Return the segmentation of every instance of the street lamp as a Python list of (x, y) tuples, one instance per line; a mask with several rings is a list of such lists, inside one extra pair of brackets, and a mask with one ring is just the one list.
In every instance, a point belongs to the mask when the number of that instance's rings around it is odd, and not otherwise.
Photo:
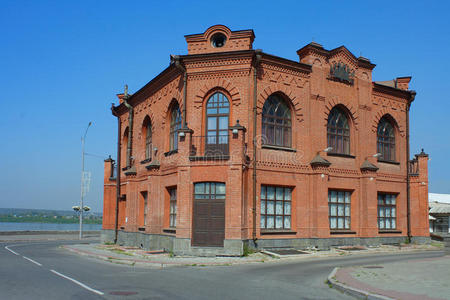
[(85, 194), (85, 190), (84, 181), (85, 181), (84, 174), (84, 157), (85, 153), (84, 149), (85, 143), (85, 139), (89, 128), (92, 124), (92, 122), (89, 122), (84, 135), (81, 140), (82, 144), (82, 161), (81, 182), (81, 197), (80, 206), (78, 209), (79, 213), (80, 211), (79, 220), (79, 239), (82, 239), (82, 235), (83, 215), (84, 207), (83, 203)]

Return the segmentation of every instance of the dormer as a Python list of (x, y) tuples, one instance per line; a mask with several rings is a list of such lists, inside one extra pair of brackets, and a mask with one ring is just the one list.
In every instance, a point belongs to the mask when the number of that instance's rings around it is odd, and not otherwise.
[(215, 25), (208, 28), (204, 33), (188, 35), (184, 36), (188, 45), (188, 54), (198, 54), (233, 51), (244, 50), (251, 50), (255, 36), (253, 30), (246, 30), (232, 31), (227, 27), (223, 25)]

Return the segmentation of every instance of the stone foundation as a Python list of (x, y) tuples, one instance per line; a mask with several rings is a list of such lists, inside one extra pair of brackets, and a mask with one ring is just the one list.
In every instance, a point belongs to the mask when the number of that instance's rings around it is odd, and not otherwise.
[[(127, 232), (119, 230), (118, 235), (117, 245), (136, 247), (148, 250), (164, 250), (168, 252), (172, 252), (176, 255), (211, 256), (242, 256), (245, 247), (257, 250), (279, 248), (290, 248), (304, 250), (315, 248), (321, 250), (327, 250), (333, 247), (356, 245), (369, 246), (376, 246), (382, 244), (392, 244), (405, 243), (406, 237), (402, 236), (392, 237), (381, 237), (365, 238), (351, 237), (329, 238), (328, 239), (318, 238), (284, 239), (260, 239), (255, 242), (252, 240), (224, 240), (224, 247), (195, 247), (191, 246), (191, 240), (167, 235), (149, 234), (137, 232)], [(101, 239), (101, 243), (114, 243), (114, 230), (102, 230)], [(412, 237), (412, 243), (422, 244), (426, 244), (431, 241), (429, 237)]]

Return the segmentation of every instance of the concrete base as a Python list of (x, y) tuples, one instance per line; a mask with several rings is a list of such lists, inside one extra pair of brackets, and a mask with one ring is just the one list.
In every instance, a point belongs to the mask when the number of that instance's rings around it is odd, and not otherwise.
[[(245, 241), (249, 248), (256, 249), (289, 248), (304, 250), (314, 248), (321, 250), (327, 250), (333, 247), (357, 245), (368, 246), (376, 246), (382, 244), (392, 244), (405, 243), (408, 238), (400, 236), (401, 237), (378, 237), (368, 238), (350, 237), (328, 238), (312, 238), (290, 239), (260, 239), (255, 242), (252, 240)], [(419, 244), (426, 244), (431, 242), (430, 237), (413, 237), (411, 242)]]
[[(224, 247), (195, 247), (191, 246), (191, 239), (179, 238), (167, 235), (149, 234), (138, 232), (127, 232), (119, 230), (117, 244), (125, 246), (138, 247), (148, 250), (164, 250), (172, 253), (176, 255), (209, 256), (242, 256), (246, 247), (258, 250), (280, 248), (290, 248), (294, 249), (305, 250), (313, 248), (321, 250), (327, 250), (333, 247), (354, 245), (371, 246), (376, 246), (382, 244), (392, 244), (405, 243), (407, 239), (403, 236), (395, 237), (383, 237), (363, 238), (355, 237), (323, 238), (280, 239), (260, 239), (255, 242), (252, 240), (224, 240)], [(102, 230), (101, 239), (102, 243), (114, 243), (114, 230)], [(423, 244), (431, 243), (430, 237), (412, 237), (412, 243)]]
[(174, 254), (179, 255), (208, 256), (242, 256), (243, 252), (243, 248), (244, 242), (241, 240), (224, 240), (224, 247), (199, 247), (191, 246), (191, 239), (176, 239), (174, 244), (174, 248), (173, 250)]
[[(172, 251), (175, 238), (176, 237), (164, 235), (149, 234), (138, 232), (129, 232), (118, 230), (117, 244), (122, 246), (137, 247), (148, 250), (164, 250), (169, 252)], [(102, 230), (101, 239), (101, 243), (114, 243), (115, 235), (114, 230)]]
[[(146, 250), (163, 250), (174, 253), (176, 255), (209, 256), (242, 256), (244, 242), (241, 240), (224, 240), (224, 247), (195, 247), (191, 246), (191, 239), (177, 238), (173, 236), (152, 234), (148, 234), (139, 232), (127, 232), (120, 230), (118, 232), (117, 244), (122, 246), (139, 247)], [(101, 239), (101, 243), (114, 243), (115, 234), (114, 230), (102, 230)]]

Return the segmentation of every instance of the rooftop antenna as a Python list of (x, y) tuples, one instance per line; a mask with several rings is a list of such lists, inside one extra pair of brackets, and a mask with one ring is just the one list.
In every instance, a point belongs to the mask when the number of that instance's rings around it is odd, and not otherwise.
[(128, 86), (129, 85), (125, 84), (124, 89), (124, 96), (128, 96)]

